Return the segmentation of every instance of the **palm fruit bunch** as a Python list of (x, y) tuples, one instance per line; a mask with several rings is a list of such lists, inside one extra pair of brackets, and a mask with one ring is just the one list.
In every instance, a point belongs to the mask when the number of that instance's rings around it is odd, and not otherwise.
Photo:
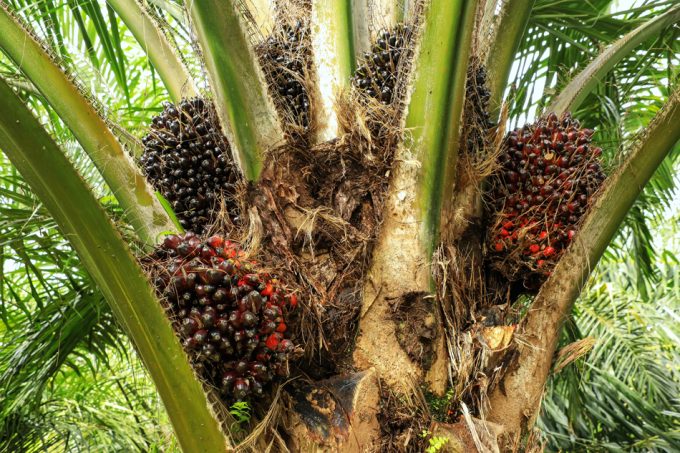
[(209, 102), (199, 98), (183, 100), (178, 106), (167, 102), (161, 114), (153, 118), (149, 133), (142, 140), (144, 151), (139, 161), (145, 175), (152, 184), (171, 204), (183, 228), (200, 234), (206, 232), (215, 220), (217, 204), (224, 201), (231, 219), (235, 219), (238, 211), (234, 200), (229, 198), (239, 180), (239, 174), (231, 155), (230, 147), (220, 128), (214, 106)]
[(357, 89), (368, 97), (373, 98), (386, 105), (391, 103), (394, 97), (394, 93), (397, 80), (397, 71), (400, 59), (410, 38), (411, 30), (409, 26), (403, 25), (398, 25), (391, 30), (386, 29), (379, 32), (378, 38), (372, 47), (370, 52), (364, 54), (363, 64), (356, 71), (351, 82)]
[(261, 44), (256, 48), (277, 108), (296, 124), (306, 129), (309, 125), (309, 111), (310, 103), (308, 94), (303, 84), (305, 73), (309, 68), (310, 62), (309, 46), (305, 44), (307, 37), (307, 28), (302, 21), (298, 21), (293, 25), (283, 24), (279, 30), (274, 32)]
[(490, 92), (486, 85), (487, 79), (487, 75), (485, 67), (476, 62), (468, 68), (467, 74), (465, 99), (464, 118), (465, 123), (462, 129), (462, 138), (465, 151), (471, 153), (480, 152), (484, 149), (487, 131), (492, 127), (492, 124), (488, 110), (488, 105), (490, 97)]
[(579, 122), (566, 113), (559, 118), (552, 113), (541, 118), (535, 123), (514, 130), (506, 136), (498, 161), (500, 168), (492, 178), (491, 192), (494, 215), (488, 241), (492, 266), (498, 270), (511, 281), (522, 281), (526, 289), (535, 290), (543, 282), (572, 240), (579, 228), (579, 224), (593, 197), (605, 178), (599, 159), (602, 149), (591, 144), (593, 129), (581, 128)]
[(168, 236), (150, 258), (151, 270), (157, 292), (166, 303), (172, 321), (195, 368), (203, 378), (220, 390), (226, 401), (242, 400), (252, 396), (261, 396), (265, 385), (276, 377), (288, 375), (288, 361), (295, 347), (290, 339), (286, 322), (287, 315), (297, 304), (297, 295), (287, 292), (276, 277), (258, 268), (257, 263), (248, 260), (238, 245), (218, 235), (203, 240), (193, 233)]

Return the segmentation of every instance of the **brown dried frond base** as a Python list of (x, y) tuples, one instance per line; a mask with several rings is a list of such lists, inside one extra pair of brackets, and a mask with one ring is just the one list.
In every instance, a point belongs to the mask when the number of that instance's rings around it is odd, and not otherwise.
[(372, 98), (366, 98), (353, 89), (338, 96), (336, 102), (336, 107), (340, 129), (344, 133), (343, 140), (358, 148), (356, 152), (361, 152), (368, 159), (387, 163), (391, 162), (397, 146), (402, 142), (403, 134), (401, 111), (393, 104), (385, 105)]
[(355, 320), (361, 303), (360, 290), (364, 273), (370, 259), (374, 238), (380, 224), (388, 178), (388, 162), (374, 158), (364, 152), (366, 144), (346, 136), (339, 140), (322, 144), (310, 149), (287, 147), (276, 150), (269, 155), (258, 186), (251, 188), (247, 199), (249, 222), (260, 233), (258, 258), (269, 263), (290, 282), (296, 282), (303, 290), (301, 318), (298, 327), (299, 342), (306, 345), (306, 357), (317, 364), (320, 356), (326, 358), (321, 361), (333, 371), (344, 368), (343, 357), (350, 351), (356, 328)]
[(467, 243), (464, 239), (455, 246), (450, 245), (440, 248), (435, 256), (435, 280), (437, 284), (438, 301), (446, 332), (446, 343), (449, 359), (449, 368), (452, 396), (451, 400), (457, 404), (450, 416), (459, 416), (460, 402), (464, 402), (473, 414), (478, 415), (483, 414), (487, 393), (497, 382), (500, 370), (507, 361), (508, 344), (514, 330), (509, 303), (497, 303), (504, 299), (488, 288), (481, 256), (477, 252), (481, 245), (467, 249), (461, 245)]
[(413, 362), (418, 364), (424, 370), (429, 370), (435, 358), (435, 342), (437, 338), (439, 321), (436, 303), (433, 296), (429, 293), (408, 293), (397, 300), (392, 301), (392, 317), (395, 321), (397, 341)]
[(377, 451), (402, 452), (407, 453), (423, 452), (429, 443), (423, 433), (428, 433), (432, 421), (423, 393), (418, 389), (414, 387), (414, 393), (408, 396), (395, 394), (382, 387), (380, 410), (378, 414), (378, 419), (381, 429), (381, 441)]

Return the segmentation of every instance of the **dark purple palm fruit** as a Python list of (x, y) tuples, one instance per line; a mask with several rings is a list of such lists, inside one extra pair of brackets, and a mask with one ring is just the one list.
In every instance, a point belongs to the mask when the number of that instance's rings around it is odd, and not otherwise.
[(288, 375), (288, 361), (294, 348), (288, 334), (287, 315), (297, 304), (297, 295), (288, 292), (276, 277), (260, 269), (257, 264), (247, 259), (238, 245), (220, 236), (213, 236), (204, 241), (191, 232), (182, 236), (172, 235), (167, 237), (151, 258), (157, 293), (166, 300), (173, 325), (194, 365), (203, 378), (220, 389), (226, 401), (240, 400), (263, 394), (265, 386), (277, 377)]
[(508, 134), (498, 159), (499, 169), (491, 181), (492, 226), (488, 238), (489, 258), (493, 266), (512, 281), (522, 281), (527, 289), (534, 290), (549, 276), (553, 268), (578, 231), (581, 220), (605, 178), (600, 162), (601, 148), (591, 145), (593, 130), (584, 128), (566, 112), (560, 119), (553, 112), (532, 124), (516, 129)]
[(257, 46), (257, 51), (277, 108), (285, 118), (304, 129), (309, 128), (309, 113), (310, 103), (308, 94), (304, 85), (305, 75), (309, 70), (311, 63), (308, 28), (301, 20), (292, 25), (285, 24), (276, 29), (264, 42)]
[(365, 52), (362, 64), (358, 67), (352, 79), (352, 84), (357, 88), (359, 92), (386, 105), (392, 103), (397, 80), (397, 72), (401, 56), (404, 54), (410, 38), (411, 27), (401, 24), (391, 29), (385, 29), (378, 34), (378, 38), (372, 47), (370, 52)]
[(479, 154), (484, 155), (483, 151), (486, 146), (486, 138), (489, 130), (493, 125), (488, 111), (488, 107), (490, 96), (490, 92), (486, 85), (487, 79), (487, 74), (484, 66), (480, 64), (477, 59), (473, 59), (467, 71), (466, 88), (464, 108), (464, 123), (461, 129), (461, 143), (465, 152), (471, 154)]
[(140, 159), (142, 170), (150, 182), (171, 204), (183, 228), (200, 234), (206, 232), (215, 220), (220, 202), (224, 201), (229, 215), (234, 220), (238, 214), (238, 207), (233, 197), (240, 176), (231, 155), (230, 147), (220, 128), (214, 107), (210, 102), (197, 98), (182, 101), (179, 105), (166, 103), (162, 113), (153, 118), (149, 133), (142, 140), (145, 149)]

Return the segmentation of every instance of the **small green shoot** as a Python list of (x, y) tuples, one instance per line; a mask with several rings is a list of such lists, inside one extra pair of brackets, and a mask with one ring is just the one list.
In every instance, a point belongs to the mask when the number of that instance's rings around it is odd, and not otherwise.
[[(442, 451), (445, 445), (449, 442), (449, 438), (444, 436), (433, 436), (428, 439), (428, 446), (425, 451), (425, 453), (436, 453)], [(419, 435), (419, 437), (424, 438), (431, 436), (431, 433), (427, 430), (423, 430)]]
[(449, 441), (449, 438), (442, 436), (435, 436), (431, 438), (430, 437), (429, 441), (429, 445), (425, 452), (428, 453), (435, 453), (440, 452)]
[(450, 406), (454, 398), (454, 393), (453, 389), (449, 389), (445, 395), (441, 397), (439, 397), (427, 391), (425, 393), (427, 402), (431, 412), (435, 420), (445, 422), (449, 417)]
[(155, 194), (161, 205), (173, 223), (176, 227), (178, 232), (183, 233), (184, 231), (171, 205), (168, 201), (159, 191), (155, 191)]
[(246, 424), (250, 421), (251, 417), (251, 407), (249, 403), (244, 401), (239, 401), (230, 406), (229, 412), (234, 418), (234, 422), (231, 427), (231, 430), (235, 432), (239, 432), (244, 429), (240, 425)]

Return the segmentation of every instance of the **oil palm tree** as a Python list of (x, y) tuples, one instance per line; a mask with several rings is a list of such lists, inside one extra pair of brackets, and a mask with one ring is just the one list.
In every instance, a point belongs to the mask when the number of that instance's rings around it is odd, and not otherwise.
[[(646, 208), (634, 203), (649, 180), (673, 171), (668, 159), (680, 137), (677, 83), (677, 6), (657, 0), (618, 14), (609, 12), (610, 2), (523, 2), (431, 1), (403, 2), (211, 1), (191, 2), (115, 0), (107, 1), (0, 1), (0, 46), (5, 54), (0, 92), (5, 107), (0, 115), (0, 146), (13, 166), (3, 170), (8, 238), (5, 242), (16, 275), (2, 292), (11, 296), (5, 316), (48, 328), (36, 331), (4, 370), (3, 381), (15, 383), (1, 415), (7, 431), (32, 421), (20, 409), (84, 343), (118, 345), (125, 342), (107, 311), (130, 339), (154, 382), (183, 451), (223, 451), (227, 449), (314, 449), (418, 448), (421, 430), (467, 448), (510, 450), (535, 447), (534, 426), (563, 325), (590, 273), (623, 223), (632, 229), (644, 287), (651, 239), (644, 234)], [(155, 191), (136, 162), (145, 149), (139, 112), (157, 111), (162, 95), (156, 85), (156, 73), (178, 111), (190, 97), (214, 106), (213, 128), (223, 130), (232, 156), (223, 166), (237, 169), (222, 204), (230, 206), (211, 229), (242, 242), (246, 253), (280, 276), (301, 301), (289, 324), (298, 348), (290, 358), (289, 382), (270, 386), (255, 406), (252, 434), (245, 439), (215, 388), (194, 372), (143, 263), (165, 236), (180, 232), (183, 212)], [(506, 124), (538, 108), (545, 128), (570, 111), (596, 132), (612, 171), (590, 199), (570, 245), (536, 287), (519, 286), (492, 268), (494, 211), (485, 205), (499, 183), (499, 156), (507, 147)], [(296, 37), (281, 58), (303, 62), (294, 74), (271, 54), (283, 35)], [(279, 74), (304, 93), (303, 114), (291, 106)], [(149, 59), (128, 57), (127, 30)], [(422, 393), (448, 407), (437, 421)], [(652, 207), (671, 188), (658, 183), (647, 200)], [(537, 78), (556, 89), (536, 97)], [(69, 333), (66, 343), (52, 338), (54, 331)], [(517, 81), (508, 85), (514, 62)], [(651, 93), (661, 102), (644, 105)], [(106, 361), (108, 349), (99, 349), (98, 358)], [(90, 94), (107, 90), (100, 100)]]

